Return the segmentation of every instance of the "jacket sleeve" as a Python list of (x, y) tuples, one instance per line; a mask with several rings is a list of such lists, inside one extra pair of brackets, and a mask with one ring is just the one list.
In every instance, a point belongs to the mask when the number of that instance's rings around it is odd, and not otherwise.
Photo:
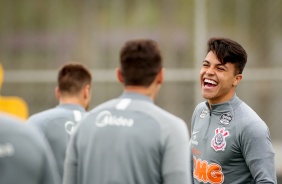
[[(189, 143), (190, 157), (190, 166), (191, 164), (190, 168), (191, 166), (190, 170), (191, 180), (192, 180), (191, 183), (194, 184), (194, 174), (193, 176), (194, 168), (194, 163), (192, 149), (192, 136)], [(192, 115), (191, 122), (191, 137), (193, 134), (193, 132), (195, 120), (197, 115), (196, 116), (197, 108), (199, 106), (197, 106), (194, 111)]]
[(164, 146), (162, 170), (163, 179), (165, 184), (191, 184), (190, 165), (189, 135), (188, 131), (187, 126), (184, 121), (180, 121), (172, 124), (172, 125), (165, 128), (162, 133), (163, 135), (163, 142)]
[(266, 183), (270, 184), (271, 183), (276, 184), (277, 182), (276, 172), (275, 165), (274, 156), (274, 152), (271, 141), (269, 131), (267, 127), (264, 122), (260, 122), (254, 126), (254, 124), (250, 122), (247, 126), (243, 128), (240, 136), (242, 152), (248, 166), (253, 177), (257, 183)]

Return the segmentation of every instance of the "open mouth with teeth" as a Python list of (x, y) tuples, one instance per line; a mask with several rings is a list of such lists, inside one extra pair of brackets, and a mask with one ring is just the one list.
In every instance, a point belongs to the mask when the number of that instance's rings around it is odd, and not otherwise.
[(209, 79), (204, 79), (203, 82), (204, 86), (208, 88), (211, 88), (217, 86), (218, 83), (216, 81)]

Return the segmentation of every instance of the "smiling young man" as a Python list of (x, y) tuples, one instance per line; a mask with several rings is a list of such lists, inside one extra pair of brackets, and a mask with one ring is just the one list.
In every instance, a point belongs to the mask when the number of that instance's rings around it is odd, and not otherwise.
[(242, 79), (242, 73), (247, 61), (247, 54), (241, 45), (232, 40), (224, 38), (211, 38), (208, 42), (208, 51), (200, 72), (200, 82), (202, 95), (207, 101), (201, 103), (196, 107), (192, 117), (192, 132), (191, 139), (194, 183), (229, 184), (269, 183), (277, 183), (274, 159), (274, 153), (268, 128), (262, 119), (245, 103), (236, 96), (236, 87)]

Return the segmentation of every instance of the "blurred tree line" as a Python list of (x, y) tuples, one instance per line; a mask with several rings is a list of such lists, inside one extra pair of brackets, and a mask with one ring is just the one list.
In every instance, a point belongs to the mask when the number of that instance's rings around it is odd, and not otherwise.
[[(118, 53), (124, 42), (129, 39), (146, 37), (154, 39), (159, 42), (163, 55), (165, 67), (171, 69), (193, 69), (202, 62), (196, 60), (195, 47), (194, 43), (196, 39), (195, 26), (204, 23), (195, 21), (195, 14), (205, 14), (205, 28), (203, 38), (207, 39), (212, 36), (220, 36), (232, 38), (242, 44), (247, 50), (249, 57), (246, 70), (250, 68), (282, 68), (282, 54), (280, 50), (282, 46), (282, 0), (267, 1), (263, 0), (180, 0), (175, 1), (167, 0), (103, 0), (55, 0), (41, 1), (31, 0), (27, 1), (21, 0), (0, 1), (0, 61), (6, 71), (36, 71), (55, 70), (67, 61), (77, 61), (85, 64), (92, 69), (114, 69), (118, 64)], [(268, 124), (275, 138), (281, 137), (278, 130), (280, 116), (279, 103), (282, 99), (280, 93), (282, 89), (281, 81), (257, 81), (251, 80), (242, 83), (238, 91), (242, 98), (256, 110)], [(186, 81), (174, 81), (165, 83), (157, 103), (170, 111), (183, 118), (188, 124), (195, 105), (195, 84), (194, 79)], [(2, 93), (21, 96), (28, 100), (31, 114), (53, 106), (57, 103), (53, 94), (54, 83), (26, 83), (16, 82), (3, 84)], [(99, 90), (93, 92), (93, 106), (119, 94), (121, 89), (118, 83), (106, 82), (101, 82), (94, 85)], [(195, 5), (197, 1), (204, 1), (205, 9), (198, 9)], [(206, 51), (206, 45), (202, 45), (202, 49)], [(204, 55), (199, 57), (204, 59)]]

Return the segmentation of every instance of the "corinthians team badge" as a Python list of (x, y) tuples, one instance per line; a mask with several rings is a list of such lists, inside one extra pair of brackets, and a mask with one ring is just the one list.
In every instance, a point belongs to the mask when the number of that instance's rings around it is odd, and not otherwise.
[(216, 151), (224, 151), (226, 146), (226, 142), (225, 137), (229, 136), (229, 132), (223, 127), (224, 128), (218, 128), (215, 130), (215, 134), (211, 141), (211, 147)]
[(223, 113), (220, 117), (220, 123), (224, 125), (226, 125), (230, 124), (230, 123), (232, 120), (232, 116), (231, 112), (226, 112), (228, 113)]

